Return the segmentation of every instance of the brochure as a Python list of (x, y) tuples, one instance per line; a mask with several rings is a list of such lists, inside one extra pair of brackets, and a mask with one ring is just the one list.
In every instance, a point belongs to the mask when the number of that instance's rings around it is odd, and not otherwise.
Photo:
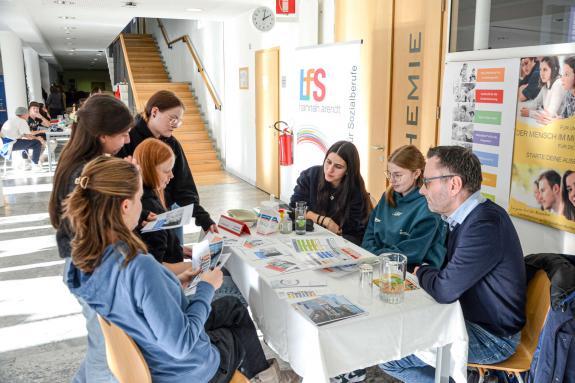
[(209, 270), (211, 261), (209, 240), (205, 240), (196, 244), (193, 244), (192, 263), (194, 269), (200, 268), (200, 271), (189, 284), (185, 291), (185, 295), (190, 295), (194, 293), (197, 285), (201, 279), (202, 274)]
[(148, 223), (141, 230), (142, 233), (151, 232), (161, 230), (176, 228), (185, 225), (189, 224), (192, 218), (193, 210), (193, 204), (192, 204), (159, 214), (155, 220)]
[(320, 287), (327, 286), (327, 283), (324, 281), (320, 281), (308, 280), (293, 278), (280, 278), (282, 279), (272, 280), (270, 282), (272, 288), (275, 289), (292, 288), (290, 289), (305, 287)]
[(316, 298), (300, 302), (294, 303), (293, 306), (305, 316), (318, 326), (320, 326), (353, 317), (366, 314), (367, 312), (352, 303), (343, 296), (341, 295), (329, 294), (327, 295), (323, 295)]

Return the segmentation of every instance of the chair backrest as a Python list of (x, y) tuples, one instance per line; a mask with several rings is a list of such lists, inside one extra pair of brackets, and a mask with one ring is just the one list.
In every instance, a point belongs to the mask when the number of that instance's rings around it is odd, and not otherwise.
[(521, 344), (531, 356), (533, 355), (537, 346), (539, 337), (544, 325), (550, 305), (550, 281), (546, 273), (542, 270), (537, 272), (529, 283), (527, 290), (526, 315), (526, 323), (522, 331), (521, 338)]
[(120, 383), (151, 383), (152, 381), (150, 372), (146, 362), (138, 347), (130, 336), (117, 326), (98, 315), (98, 319), (105, 339), (108, 366)]

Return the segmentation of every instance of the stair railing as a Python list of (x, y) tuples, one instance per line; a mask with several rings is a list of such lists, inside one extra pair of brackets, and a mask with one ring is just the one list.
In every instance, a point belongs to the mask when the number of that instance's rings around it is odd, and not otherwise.
[(164, 26), (160, 19), (156, 19), (166, 44), (170, 50), (173, 44), (177, 42), (182, 41), (187, 47), (204, 82), (210, 94), (215, 106), (216, 110), (221, 110), (222, 105), (218, 95), (214, 87), (212, 82), (204, 68), (203, 64), (189, 36), (187, 35), (183, 35), (175, 39), (170, 41), (168, 35)]

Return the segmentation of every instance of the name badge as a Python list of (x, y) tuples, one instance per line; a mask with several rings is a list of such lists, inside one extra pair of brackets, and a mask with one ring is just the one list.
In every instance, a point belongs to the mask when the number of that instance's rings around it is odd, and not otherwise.
[(240, 236), (244, 233), (251, 235), (250, 231), (247, 225), (243, 222), (224, 215), (221, 215), (217, 226), (235, 235)]

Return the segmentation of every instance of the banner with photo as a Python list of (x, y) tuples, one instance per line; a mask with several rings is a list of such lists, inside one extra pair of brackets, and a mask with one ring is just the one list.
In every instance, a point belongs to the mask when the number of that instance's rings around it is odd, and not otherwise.
[(355, 143), (361, 153), (359, 142), (365, 142), (365, 132), (359, 120), (360, 112), (360, 57), (361, 41), (295, 49), (294, 81), (298, 81), (298, 87), (292, 87), (291, 98), (297, 105), (294, 117), (294, 163), (292, 173), (292, 185), (286, 186), (292, 190), (301, 171), (313, 166), (322, 164), (326, 152), (333, 143), (340, 140), (347, 140)]
[(446, 64), (443, 84), (440, 145), (459, 145), (472, 149), (481, 162), (483, 179), (481, 191), (484, 196), (492, 200), (504, 208), (508, 208), (511, 171), (512, 151), (517, 97), (517, 90), (516, 86), (519, 75), (518, 60), (514, 59), (461, 62), (451, 62)]
[(510, 202), (510, 213), (515, 216), (570, 232), (575, 234), (575, 55), (570, 56), (552, 56), (521, 58), (521, 77), (518, 84), (518, 102)]

